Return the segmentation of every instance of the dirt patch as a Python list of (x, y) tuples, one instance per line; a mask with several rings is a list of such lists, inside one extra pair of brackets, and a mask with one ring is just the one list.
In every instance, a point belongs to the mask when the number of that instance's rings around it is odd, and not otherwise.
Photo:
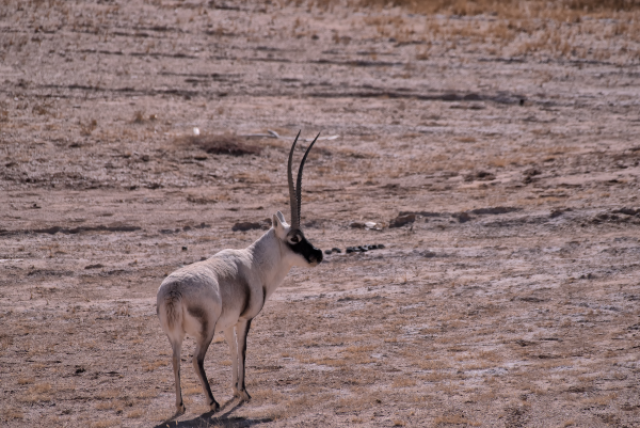
[(190, 363), (193, 342), (185, 342), (182, 376), (187, 413), (170, 426), (439, 426), (637, 426), (640, 417), (637, 391), (640, 275), (640, 151), (638, 144), (640, 17), (632, 2), (430, 2), (394, 7), (339, 2), (163, 1), (146, 2), (6, 2), (0, 10), (0, 344), (0, 422), (5, 426), (134, 427), (163, 426), (175, 407), (170, 345), (159, 327), (155, 306), (157, 287), (170, 272), (225, 249), (245, 248), (261, 235), (278, 209), (288, 217), (287, 154), (295, 135), (302, 129), (296, 160), (319, 131), (321, 135), (305, 165), (301, 224), (306, 235), (326, 256), (316, 269), (293, 269), (253, 323), (247, 350), (247, 388), (254, 400), (241, 406), (232, 399), (230, 358), (223, 338), (215, 336), (205, 363), (216, 400), (228, 404), (223, 413), (210, 415)]

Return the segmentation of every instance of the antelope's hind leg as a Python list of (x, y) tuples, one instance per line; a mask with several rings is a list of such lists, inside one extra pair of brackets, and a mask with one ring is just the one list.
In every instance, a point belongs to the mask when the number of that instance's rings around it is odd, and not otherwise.
[(199, 378), (205, 394), (206, 394), (208, 400), (208, 404), (212, 412), (217, 412), (220, 408), (219, 403), (214, 399), (206, 374), (204, 367), (204, 361), (206, 353), (213, 338), (214, 333), (213, 331), (206, 337), (200, 337), (196, 342), (196, 348), (193, 357), (193, 365), (196, 373)]
[(175, 380), (176, 396), (176, 416), (183, 415), (186, 411), (186, 407), (184, 406), (181, 392), (180, 377), (180, 362), (181, 344), (181, 340), (171, 340), (171, 344), (173, 351), (173, 355), (172, 360)]

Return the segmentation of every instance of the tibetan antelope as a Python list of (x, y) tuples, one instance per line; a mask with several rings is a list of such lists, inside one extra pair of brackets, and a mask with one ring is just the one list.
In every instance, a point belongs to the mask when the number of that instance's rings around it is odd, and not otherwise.
[(291, 212), (291, 225), (287, 224), (282, 213), (278, 211), (272, 218), (272, 227), (261, 237), (247, 248), (240, 250), (224, 250), (207, 259), (179, 269), (168, 276), (160, 285), (157, 296), (157, 311), (163, 331), (167, 334), (173, 350), (173, 365), (176, 393), (176, 415), (184, 413), (186, 409), (183, 403), (180, 382), (180, 358), (181, 346), (185, 333), (195, 338), (196, 346), (192, 361), (196, 373), (208, 400), (211, 411), (218, 411), (220, 406), (213, 396), (204, 369), (204, 359), (215, 332), (222, 331), (231, 351), (234, 396), (246, 402), (251, 398), (245, 387), (245, 368), (246, 342), (252, 319), (260, 313), (266, 301), (281, 283), (292, 267), (315, 267), (323, 260), (323, 253), (306, 239), (300, 224), (302, 172), (307, 155), (318, 138), (319, 134), (308, 147), (300, 164), (295, 188), (293, 183), (291, 163), (299, 132), (290, 150), (288, 161), (288, 182)]

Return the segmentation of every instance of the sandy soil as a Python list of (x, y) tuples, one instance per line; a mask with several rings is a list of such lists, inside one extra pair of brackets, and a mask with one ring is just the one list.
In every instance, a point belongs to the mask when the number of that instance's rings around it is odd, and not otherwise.
[[(155, 294), (161, 281), (170, 271), (226, 248), (245, 248), (264, 230), (231, 231), (236, 222), (263, 222), (279, 209), (289, 217), (285, 173), (287, 152), (296, 131), (336, 138), (320, 140), (306, 164), (302, 213), (307, 237), (322, 249), (341, 248), (315, 269), (294, 269), (256, 320), (249, 339), (247, 386), (254, 399), (241, 407), (231, 400), (230, 361), (222, 337), (214, 340), (205, 363), (215, 396), (227, 405), (223, 413), (209, 416), (189, 360), (191, 340), (183, 354), (183, 386), (188, 412), (170, 426), (371, 426), (640, 427), (639, 366), (640, 294), (639, 111), (640, 21), (637, 13), (520, 19), (485, 14), (474, 17), (411, 14), (401, 9), (372, 10), (258, 2), (216, 0), (195, 4), (187, 1), (5, 2), (0, 10), (0, 418), (4, 426), (133, 427), (158, 425), (174, 413), (174, 394), (169, 345), (155, 316)], [(347, 245), (384, 244), (384, 249), (345, 255)], [(219, 150), (241, 144), (251, 151), (235, 157)], [(376, 222), (378, 231), (352, 227), (353, 222)]]

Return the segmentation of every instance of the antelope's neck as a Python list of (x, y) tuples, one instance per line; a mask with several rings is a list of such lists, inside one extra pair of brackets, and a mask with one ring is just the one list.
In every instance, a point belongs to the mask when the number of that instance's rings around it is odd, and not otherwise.
[(275, 230), (271, 229), (250, 246), (250, 250), (253, 254), (254, 269), (264, 281), (262, 285), (266, 287), (269, 295), (281, 284), (291, 268), (291, 265), (284, 259), (280, 242), (276, 236), (275, 237)]

